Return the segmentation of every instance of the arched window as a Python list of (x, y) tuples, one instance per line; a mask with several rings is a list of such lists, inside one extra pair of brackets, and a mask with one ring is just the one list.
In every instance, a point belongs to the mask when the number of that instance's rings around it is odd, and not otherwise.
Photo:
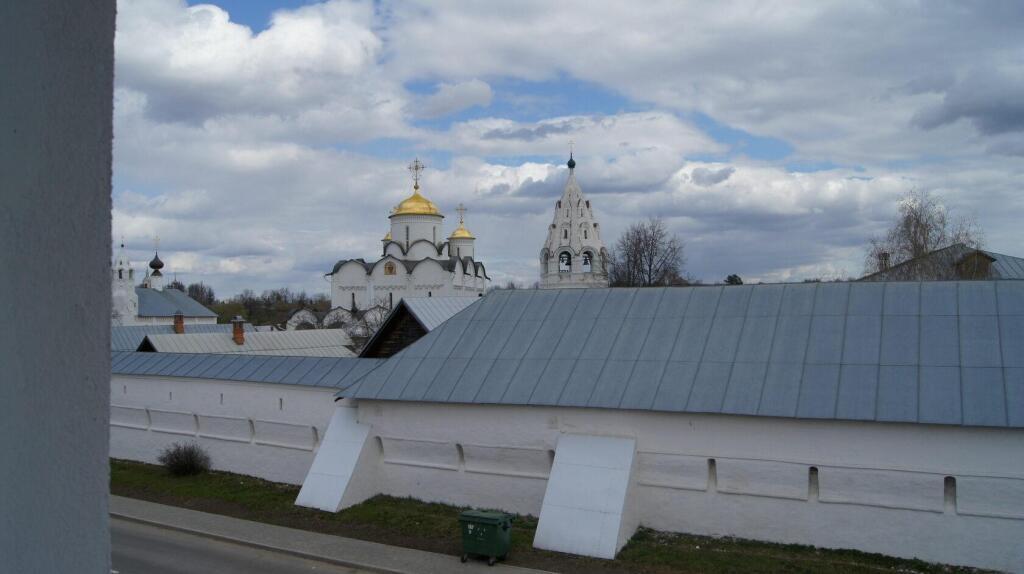
[(592, 272), (592, 254), (589, 252), (584, 252), (582, 256), (582, 272)]
[(563, 229), (563, 239), (568, 239), (568, 229)]
[(561, 209), (561, 201), (559, 201), (561, 200), (557, 201), (557, 208), (560, 209)]
[(584, 230), (584, 239), (588, 239), (588, 231), (585, 227)]
[(118, 279), (123, 279), (123, 271), (124, 270), (120, 269), (118, 271)]
[(568, 252), (561, 252), (559, 256), (559, 272), (571, 272), (571, 254)]
[(388, 295), (389, 301), (389, 308), (393, 308), (393, 293), (390, 293), (390, 291)]
[(352, 292), (351, 295), (351, 306), (350, 310), (355, 310), (356, 306), (356, 297), (354, 292)]
[(394, 263), (389, 261), (385, 264), (384, 269), (384, 275), (396, 275), (396, 267)]

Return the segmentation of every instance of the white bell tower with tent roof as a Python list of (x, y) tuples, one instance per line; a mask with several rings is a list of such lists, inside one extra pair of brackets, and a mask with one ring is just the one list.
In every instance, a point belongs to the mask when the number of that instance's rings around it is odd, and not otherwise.
[(575, 176), (576, 161), (573, 156), (573, 142), (570, 142), (570, 157), (567, 163), (569, 174), (561, 197), (555, 204), (555, 213), (548, 230), (548, 236), (540, 255), (540, 288), (583, 288), (608, 286), (607, 266), (608, 262), (608, 253), (601, 239), (601, 231), (592, 209), (591, 202), (585, 198)]

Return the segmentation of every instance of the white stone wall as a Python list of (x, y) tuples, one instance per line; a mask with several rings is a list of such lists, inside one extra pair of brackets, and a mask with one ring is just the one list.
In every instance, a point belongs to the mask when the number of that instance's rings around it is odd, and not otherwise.
[(291, 385), (145, 376), (113, 375), (111, 379), (110, 457), (154, 463), (162, 449), (175, 442), (196, 441), (210, 453), (214, 468), (291, 484), (301, 484), (310, 466), (334, 411), (334, 389)]
[(662, 530), (854, 549), (942, 562), (1024, 572), (1024, 443), (1024, 431), (903, 424), (866, 423), (535, 407), (508, 407), (360, 401), (359, 422), (367, 425), (379, 452), (377, 464), (358, 473), (374, 473), (380, 493), (539, 515), (559, 434), (572, 433), (636, 438), (637, 448), (632, 495), (640, 525)]

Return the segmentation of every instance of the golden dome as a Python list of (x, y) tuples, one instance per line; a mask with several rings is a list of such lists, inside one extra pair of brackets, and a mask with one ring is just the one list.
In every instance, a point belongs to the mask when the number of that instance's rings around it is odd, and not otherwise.
[(468, 229), (467, 230), (461, 221), (459, 226), (453, 231), (449, 237), (449, 239), (475, 239)]
[(419, 193), (418, 183), (414, 188), (414, 193), (409, 197), (404, 200), (394, 208), (392, 215), (441, 215), (436, 205)]

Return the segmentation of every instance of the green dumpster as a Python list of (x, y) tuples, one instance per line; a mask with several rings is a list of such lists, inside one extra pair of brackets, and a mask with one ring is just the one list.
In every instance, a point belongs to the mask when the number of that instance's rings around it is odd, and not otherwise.
[(511, 539), (511, 515), (500, 512), (492, 512), (472, 510), (461, 512), (459, 519), (462, 535), (463, 549), (462, 562), (466, 562), (471, 554), (488, 558), (488, 565), (492, 565), (499, 559), (504, 559), (509, 551)]

